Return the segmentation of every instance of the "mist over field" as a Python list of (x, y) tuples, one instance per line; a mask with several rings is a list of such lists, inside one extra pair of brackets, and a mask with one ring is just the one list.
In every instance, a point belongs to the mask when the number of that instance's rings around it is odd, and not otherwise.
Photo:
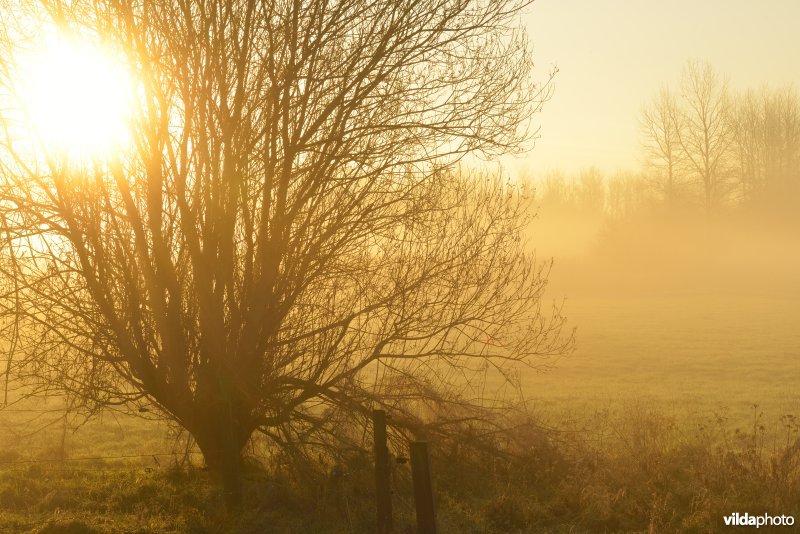
[[(548, 196), (546, 179), (539, 188), (540, 207), (530, 235), (540, 257), (554, 257), (547, 295), (563, 304), (564, 312), (577, 329), (576, 351), (546, 375), (528, 377), (525, 381), (534, 396), (550, 407), (557, 399), (587, 410), (632, 401), (654, 404), (681, 417), (705, 412), (727, 413), (740, 425), (751, 417), (755, 404), (775, 419), (798, 410), (798, 397), (794, 386), (800, 377), (800, 330), (795, 326), (800, 313), (800, 247), (798, 243), (800, 228), (796, 214), (734, 208), (710, 215), (689, 207), (669, 213), (657, 206), (619, 217), (591, 205), (571, 205)], [(624, 180), (637, 180), (643, 177), (627, 176)], [(581, 188), (578, 177), (572, 187)]]

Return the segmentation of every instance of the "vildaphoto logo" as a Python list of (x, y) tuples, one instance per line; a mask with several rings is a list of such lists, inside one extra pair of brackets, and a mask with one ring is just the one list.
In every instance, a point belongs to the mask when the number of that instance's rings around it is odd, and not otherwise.
[(738, 513), (734, 513), (728, 516), (724, 516), (724, 522), (726, 526), (754, 526), (758, 528), (762, 526), (790, 526), (794, 525), (795, 521), (794, 517), (785, 515), (771, 516), (767, 514), (759, 515), (751, 515), (747, 513), (742, 514)]

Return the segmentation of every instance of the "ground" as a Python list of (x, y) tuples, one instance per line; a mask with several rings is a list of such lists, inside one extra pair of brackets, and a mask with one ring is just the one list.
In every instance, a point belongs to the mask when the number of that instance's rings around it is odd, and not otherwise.
[[(434, 458), (440, 521), (444, 532), (715, 532), (725, 514), (740, 512), (800, 515), (798, 477), (800, 466), (799, 424), (800, 332), (794, 325), (800, 314), (800, 300), (785, 296), (699, 295), (614, 297), (596, 294), (566, 299), (565, 310), (578, 330), (577, 350), (548, 374), (522, 376), (531, 400), (528, 408), (555, 431), (544, 435), (534, 431), (520, 440), (527, 445), (516, 460), (491, 460), (443, 445)], [(242, 513), (228, 515), (197, 455), (185, 453), (183, 437), (163, 424), (109, 413), (76, 429), (69, 417), (64, 424), (64, 401), (53, 398), (45, 405), (22, 404), (0, 413), (0, 532), (370, 532), (373, 510), (369, 458), (354, 458), (353, 464), (309, 485), (269, 466), (253, 467), (248, 476), (248, 496)], [(395, 467), (395, 511), (400, 532), (413, 532), (413, 506), (407, 465)]]

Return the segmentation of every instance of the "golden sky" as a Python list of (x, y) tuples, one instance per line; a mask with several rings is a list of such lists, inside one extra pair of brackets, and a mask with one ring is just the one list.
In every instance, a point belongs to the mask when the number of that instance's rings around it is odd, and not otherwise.
[(543, 129), (536, 147), (526, 158), (514, 164), (539, 173), (558, 168), (571, 172), (593, 164), (606, 171), (637, 167), (640, 153), (637, 118), (638, 109), (664, 84), (676, 84), (683, 66), (689, 57), (709, 61), (719, 72), (728, 76), (732, 88), (758, 87), (765, 84), (780, 86), (791, 82), (800, 91), (800, 0), (669, 0), (536, 0), (530, 8), (525, 21), (534, 50), (537, 77), (541, 80), (554, 64), (559, 68), (553, 99), (536, 119)]

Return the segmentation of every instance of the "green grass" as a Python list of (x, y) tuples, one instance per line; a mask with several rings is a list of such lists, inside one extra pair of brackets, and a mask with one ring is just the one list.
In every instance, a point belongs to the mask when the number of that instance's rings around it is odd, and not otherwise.
[[(556, 431), (543, 431), (526, 424), (491, 445), (514, 455), (490, 454), (491, 448), (471, 447), (472, 434), (463, 436), (463, 443), (436, 443), (434, 462), (441, 532), (489, 533), (524, 532), (715, 532), (721, 529), (723, 515), (738, 512), (800, 515), (800, 396), (800, 329), (796, 328), (800, 299), (743, 296), (617, 297), (598, 295), (567, 300), (564, 311), (578, 329), (577, 350), (549, 374), (522, 376), (530, 399), (529, 410)], [(76, 428), (77, 420), (68, 419), (64, 435), (63, 401), (52, 399), (44, 406), (23, 403), (0, 415), (0, 532), (100, 533), (135, 532), (263, 532), (296, 533), (372, 532), (373, 480), (368, 457), (354, 457), (342, 477), (296, 478), (268, 464), (248, 471), (245, 504), (239, 513), (226, 514), (217, 484), (201, 469), (198, 455), (183, 458), (184, 438), (163, 424), (110, 414)], [(396, 466), (394, 498), (398, 532), (414, 532), (414, 511), (408, 467)]]
[[(800, 515), (800, 445), (797, 419), (775, 427), (764, 425), (757, 409), (750, 427), (731, 432), (724, 420), (710, 415), (697, 427), (683, 425), (650, 403), (622, 404), (618, 413), (604, 415), (591, 430), (582, 433), (544, 432), (534, 425), (522, 424), (503, 436), (479, 437), (472, 433), (435, 444), (433, 462), (441, 532), (475, 533), (662, 532), (709, 533), (721, 530), (723, 516), (736, 512)], [(373, 531), (374, 509), (373, 479), (368, 455), (354, 455), (337, 476), (324, 474), (312, 480), (294, 477), (275, 469), (252, 467), (246, 473), (244, 506), (236, 513), (226, 512), (217, 484), (206, 471), (193, 467), (146, 467), (128, 462), (98, 462), (92, 465), (50, 462), (0, 467), (0, 532), (99, 533), (239, 533), (365, 533)], [(393, 495), (397, 532), (414, 532), (413, 504), (408, 466), (395, 466)]]
[(800, 330), (797, 326), (800, 315), (800, 298), (759, 298), (739, 296), (685, 296), (680, 298), (659, 296), (651, 298), (576, 298), (567, 300), (564, 309), (572, 325), (577, 327), (577, 347), (574, 353), (560, 362), (558, 368), (544, 375), (529, 374), (523, 378), (523, 387), (543, 412), (569, 413), (578, 418), (592, 417), (595, 412), (614, 408), (624, 401), (642, 398), (656, 403), (660, 409), (688, 419), (710, 413), (724, 413), (733, 426), (747, 424), (753, 405), (758, 405), (775, 420), (788, 413), (800, 414)]

